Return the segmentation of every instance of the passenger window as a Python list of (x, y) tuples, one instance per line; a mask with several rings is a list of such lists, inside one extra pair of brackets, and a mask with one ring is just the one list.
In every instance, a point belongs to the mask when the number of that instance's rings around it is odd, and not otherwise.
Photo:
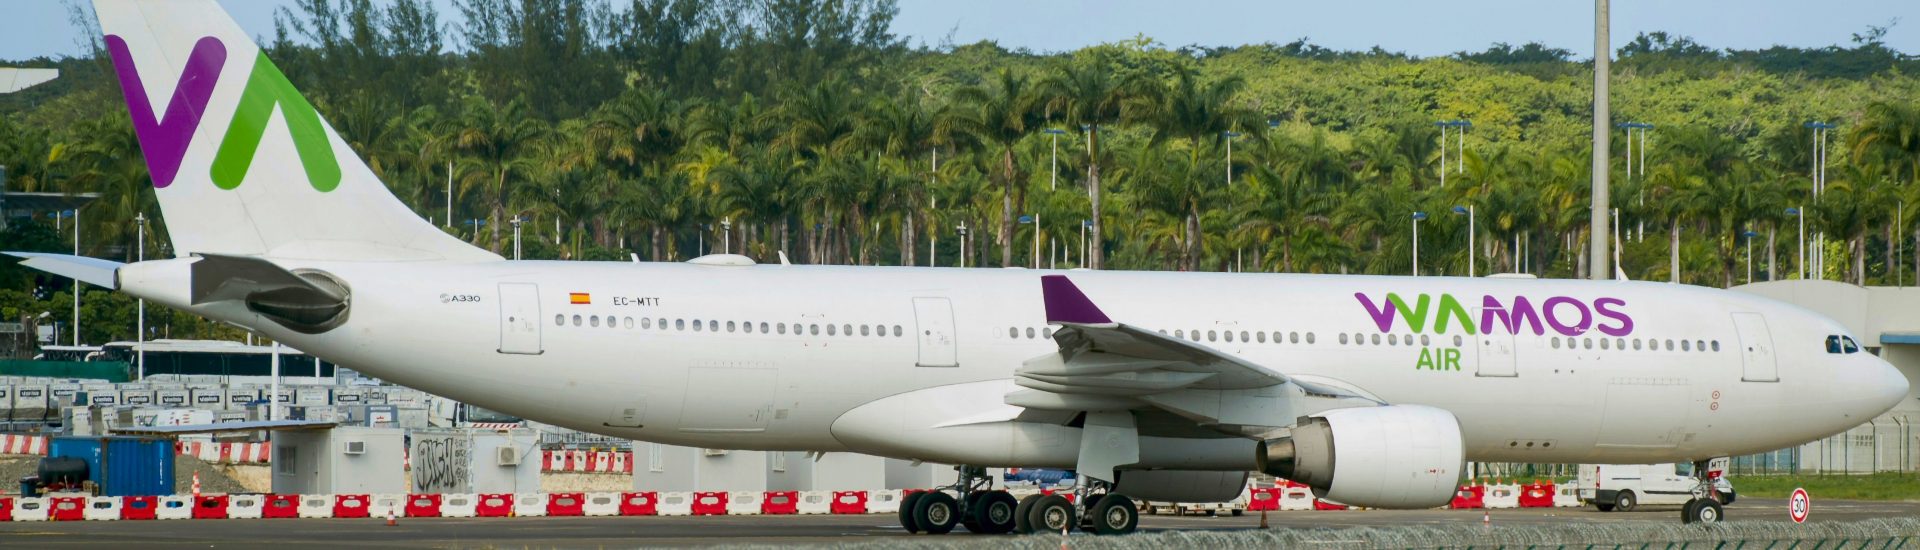
[(572, 318), (573, 325), (577, 327), (583, 325), (583, 318), (581, 315), (575, 314)]
[(1618, 339), (1618, 337), (1615, 341), (1615, 348), (1619, 350), (1626, 350), (1626, 344), (1624, 339)]
[(1550, 339), (1551, 343), (1551, 347), (1554, 349), (1560, 349), (1560, 342), (1558, 337), (1553, 337)]
[(753, 322), (741, 322), (741, 328), (744, 333), (750, 334), (754, 332), (754, 326)]
[(1610, 349), (1609, 341), (1603, 338), (1599, 340), (1600, 344), (1600, 349), (1605, 350)]
[(1695, 351), (1706, 351), (1706, 345), (1704, 340), (1695, 340)]
[(646, 318), (642, 317), (640, 321), (642, 329), (651, 329), (652, 325), (651, 318)]
[(1374, 345), (1380, 345), (1381, 341), (1381, 335), (1377, 334), (1373, 334), (1371, 337), (1371, 343)]
[(808, 330), (810, 335), (817, 336), (820, 334), (819, 324), (808, 324)]
[(1045, 339), (1053, 339), (1054, 330), (1051, 328), (1042, 328), (1042, 337)]
[(1257, 332), (1256, 335), (1258, 342), (1263, 344), (1267, 342), (1267, 332)]
[(783, 335), (787, 334), (787, 326), (784, 322), (775, 324), (775, 326), (778, 334)]
[(1174, 338), (1185, 339), (1185, 333), (1183, 329), (1174, 329)]
[(1345, 333), (1341, 333), (1339, 336), (1339, 340), (1340, 344), (1344, 345), (1348, 344), (1348, 335)]
[(1691, 351), (1690, 346), (1690, 341), (1682, 340), (1680, 342), (1681, 351)]
[(860, 326), (860, 332), (861, 336), (870, 336), (870, 326), (864, 324)]
[(1024, 332), (1027, 339), (1032, 339), (1036, 337), (1035, 329), (1031, 327), (1027, 327)]
[(1189, 340), (1196, 342), (1200, 341), (1201, 337), (1201, 332), (1196, 329), (1189, 332)]
[(555, 322), (557, 326), (564, 326), (565, 322), (565, 318), (564, 314), (555, 314)]
[(736, 325), (735, 321), (728, 321), (726, 325), (727, 331), (731, 333), (736, 331)]
[(902, 337), (903, 333), (902, 327), (899, 325), (894, 325), (893, 330), (893, 335), (896, 337)]
[(842, 333), (848, 336), (852, 336), (853, 332), (852, 325), (848, 324), (842, 324)]
[(695, 332), (700, 332), (703, 330), (704, 326), (703, 322), (699, 320), (694, 320), (692, 324)]
[(836, 327), (830, 324), (826, 326), (828, 336), (833, 336), (837, 335)]
[(1218, 341), (1217, 336), (1217, 331), (1210, 330), (1206, 332), (1207, 336), (1207, 340), (1210, 342)]
[(664, 318), (658, 318), (658, 328), (663, 331), (668, 329), (668, 321)]
[(1643, 342), (1640, 338), (1636, 338), (1632, 341), (1633, 349), (1637, 351), (1642, 349)]
[(1713, 352), (1720, 352), (1720, 345), (1717, 340), (1709, 341)]
[(1314, 333), (1310, 332), (1306, 334), (1306, 340), (1308, 344), (1314, 343), (1315, 338)]
[(719, 323), (716, 319), (715, 321), (709, 321), (708, 323), (709, 331), (713, 332), (717, 332), (720, 330)]
[(624, 327), (628, 329), (633, 329), (635, 325), (634, 319), (630, 317), (625, 317), (623, 320)]
[(1289, 332), (1289, 341), (1296, 344), (1300, 342), (1300, 334), (1297, 332)]
[(1665, 351), (1675, 351), (1675, 346), (1674, 341), (1670, 339), (1665, 340)]
[(599, 322), (599, 317), (596, 315), (592, 315), (588, 317), (589, 321), (589, 326), (593, 327), (597, 327), (601, 324)]
[(1430, 337), (1427, 335), (1420, 335), (1421, 346), (1430, 346), (1431, 344)]
[(1594, 346), (1592, 338), (1582, 338), (1582, 347), (1589, 350), (1593, 349)]
[(761, 322), (759, 325), (759, 331), (764, 334), (769, 332), (769, 324), (765, 322)]
[[(1249, 332), (1245, 331), (1241, 331), (1240, 336), (1242, 342), (1249, 342), (1251, 341), (1249, 337)], [(1264, 341), (1264, 339), (1261, 340)]]
[(1224, 340), (1227, 342), (1234, 342), (1234, 333), (1231, 331), (1225, 331), (1224, 336)]
[(1463, 346), (1463, 337), (1459, 335), (1455, 335), (1453, 339), (1453, 344), (1455, 347), (1459, 347)]
[(1398, 345), (1398, 335), (1390, 334), (1387, 337), (1387, 341), (1389, 345)]

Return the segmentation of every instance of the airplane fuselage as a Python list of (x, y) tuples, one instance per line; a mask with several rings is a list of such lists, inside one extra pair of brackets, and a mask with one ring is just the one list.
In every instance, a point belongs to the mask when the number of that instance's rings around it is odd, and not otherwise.
[[(1459, 417), (1469, 460), (1627, 463), (1673, 461), (1767, 451), (1835, 433), (1879, 414), (1877, 401), (1849, 392), (1884, 376), (1870, 354), (1827, 354), (1823, 338), (1846, 333), (1837, 324), (1788, 305), (1730, 292), (1674, 284), (1521, 279), (809, 266), (554, 262), (410, 263), (282, 263), (290, 268), (320, 268), (346, 282), (354, 295), (351, 315), (342, 326), (319, 335), (295, 334), (228, 303), (201, 312), (252, 327), (317, 356), (387, 380), (534, 420), (637, 440), (711, 448), (864, 452), (902, 458), (1012, 466), (1071, 466), (1071, 456), (1003, 438), (1076, 438), (1070, 428), (984, 433), (954, 451), (887, 445), (889, 427), (867, 422), (848, 434), (849, 412), (893, 396), (910, 396), (941, 412), (928, 418), (996, 414), (1022, 361), (1057, 351), (1042, 311), (1039, 275), (1064, 272), (1115, 319), (1186, 338), (1307, 381), (1340, 387), (1390, 403), (1434, 405)], [(1170, 460), (1183, 467), (1243, 469), (1252, 465), (1252, 441), (1177, 430), (1156, 434), (1143, 424), (1142, 435), (1162, 437), (1143, 460)], [(929, 429), (903, 417), (899, 431)]]

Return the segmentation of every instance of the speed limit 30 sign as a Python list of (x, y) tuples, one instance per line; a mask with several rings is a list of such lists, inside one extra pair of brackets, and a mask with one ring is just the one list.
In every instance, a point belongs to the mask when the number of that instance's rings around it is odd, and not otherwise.
[(1810, 498), (1807, 492), (1804, 488), (1796, 488), (1791, 494), (1788, 502), (1790, 518), (1796, 523), (1802, 523), (1807, 520), (1810, 512)]

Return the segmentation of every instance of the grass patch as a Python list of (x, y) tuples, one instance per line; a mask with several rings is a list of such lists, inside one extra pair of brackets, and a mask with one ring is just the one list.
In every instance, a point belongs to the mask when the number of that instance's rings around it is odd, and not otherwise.
[(1882, 472), (1864, 475), (1766, 475), (1738, 476), (1730, 478), (1738, 495), (1743, 497), (1786, 498), (1796, 487), (1805, 488), (1813, 498), (1857, 500), (1920, 500), (1920, 474), (1911, 473)]

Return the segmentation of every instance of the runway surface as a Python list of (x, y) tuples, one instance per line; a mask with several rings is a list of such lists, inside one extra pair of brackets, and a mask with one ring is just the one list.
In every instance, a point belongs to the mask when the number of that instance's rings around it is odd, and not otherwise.
[[(366, 548), (610, 548), (744, 544), (776, 545), (927, 541), (939, 538), (981, 539), (962, 530), (939, 536), (905, 534), (891, 515), (793, 516), (438, 518), (401, 519), (396, 527), (376, 519), (282, 519), (0, 523), (0, 548), (73, 548), (77, 547), (174, 548), (272, 547), (276, 549), (361, 547)], [(1288, 528), (1480, 524), (1483, 516), (1480, 510), (1432, 510), (1428, 511), (1342, 511), (1269, 513), (1268, 522), (1274, 528)], [(1541, 526), (1638, 521), (1679, 523), (1677, 506), (1625, 513), (1601, 513), (1588, 508), (1491, 510), (1492, 524)], [(1920, 517), (1920, 502), (1815, 501), (1811, 522)], [(1258, 529), (1259, 513), (1242, 516), (1142, 516), (1142, 531)], [(1786, 501), (1779, 499), (1741, 499), (1727, 510), (1731, 521), (1787, 521)]]

